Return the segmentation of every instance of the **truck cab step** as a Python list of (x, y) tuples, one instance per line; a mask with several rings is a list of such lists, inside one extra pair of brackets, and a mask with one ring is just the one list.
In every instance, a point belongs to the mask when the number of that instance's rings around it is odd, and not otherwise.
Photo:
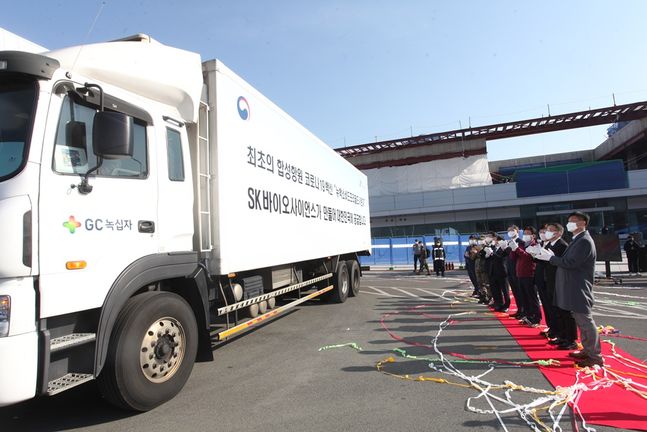
[(91, 342), (96, 339), (96, 333), (73, 333), (66, 335), (62, 336), (52, 339), (50, 343), (50, 352), (55, 352), (70, 348), (79, 345)]
[(48, 395), (51, 396), (79, 385), (89, 381), (95, 377), (91, 374), (77, 373), (69, 373), (61, 377), (51, 381), (48, 383), (47, 392)]

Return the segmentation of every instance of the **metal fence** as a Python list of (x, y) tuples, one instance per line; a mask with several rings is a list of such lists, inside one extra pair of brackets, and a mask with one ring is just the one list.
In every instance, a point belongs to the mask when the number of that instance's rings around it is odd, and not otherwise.
[[(407, 237), (372, 238), (372, 256), (365, 256), (361, 257), (361, 264), (364, 266), (402, 266), (409, 265), (413, 266), (413, 251), (412, 247), (415, 240), (421, 240), (431, 250), (437, 236), (427, 235), (428, 236)], [(464, 265), (464, 252), (468, 243), (469, 235), (447, 235), (442, 237), (443, 244), (446, 254), (446, 262), (454, 264), (457, 269), (460, 265)]]

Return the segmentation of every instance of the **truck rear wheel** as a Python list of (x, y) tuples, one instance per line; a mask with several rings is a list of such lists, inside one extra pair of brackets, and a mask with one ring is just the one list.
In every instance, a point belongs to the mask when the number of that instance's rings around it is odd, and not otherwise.
[(330, 294), (329, 298), (331, 302), (337, 303), (341, 303), (345, 302), (349, 294), (349, 283), (348, 268), (345, 261), (340, 261), (338, 264), (336, 273), (333, 275), (334, 281), (334, 287)]
[(348, 271), (349, 281), (349, 296), (353, 297), (358, 295), (360, 290), (360, 279), (361, 281), (360, 272), (360, 268), (359, 263), (355, 260), (347, 260), (346, 263)]
[(171, 399), (182, 389), (189, 377), (195, 361), (197, 349), (197, 326), (192, 309), (185, 300), (176, 294), (165, 292), (147, 292), (131, 298), (118, 316), (110, 341), (106, 363), (98, 379), (99, 387), (104, 397), (111, 403), (121, 408), (137, 411), (147, 411)]

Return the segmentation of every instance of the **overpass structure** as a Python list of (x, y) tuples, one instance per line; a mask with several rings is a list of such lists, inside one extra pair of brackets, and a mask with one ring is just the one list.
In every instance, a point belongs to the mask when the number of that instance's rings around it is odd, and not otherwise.
[[(405, 157), (375, 158), (370, 156), (379, 153), (409, 149), (443, 143), (459, 143), (472, 140), (492, 140), (544, 133), (598, 125), (632, 121), (647, 117), (647, 101), (638, 102), (564, 114), (455, 130), (358, 145), (336, 149), (336, 151), (360, 169), (379, 168), (379, 167), (408, 165), (431, 159), (419, 156)], [(455, 145), (449, 157), (453, 157), (485, 153), (472, 149), (462, 149), (460, 145)]]

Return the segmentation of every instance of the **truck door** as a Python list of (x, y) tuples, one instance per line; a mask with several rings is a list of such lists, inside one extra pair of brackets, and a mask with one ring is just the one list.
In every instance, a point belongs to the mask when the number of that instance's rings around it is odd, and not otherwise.
[[(66, 95), (53, 95), (46, 135), (51, 138), (43, 147), (39, 207), (40, 242), (39, 246), (40, 274), (41, 317), (52, 316), (101, 306), (110, 287), (124, 269), (139, 258), (158, 252), (157, 239), (157, 181), (155, 172), (156, 150), (149, 140), (154, 136), (151, 122), (141, 118), (134, 119), (134, 152), (131, 158), (103, 160), (101, 166), (87, 178), (93, 190), (86, 194), (80, 193), (78, 186), (82, 175), (98, 165), (92, 149), (93, 118), (97, 108), (71, 92)], [(117, 104), (105, 104), (113, 108)]]
[(168, 119), (165, 128), (160, 127), (155, 130), (159, 135), (156, 141), (165, 145), (158, 145), (157, 157), (159, 197), (158, 201), (159, 225), (158, 234), (160, 252), (189, 251), (193, 249), (194, 222), (193, 217), (193, 189), (190, 160), (187, 143), (187, 137), (185, 128), (181, 123)]

